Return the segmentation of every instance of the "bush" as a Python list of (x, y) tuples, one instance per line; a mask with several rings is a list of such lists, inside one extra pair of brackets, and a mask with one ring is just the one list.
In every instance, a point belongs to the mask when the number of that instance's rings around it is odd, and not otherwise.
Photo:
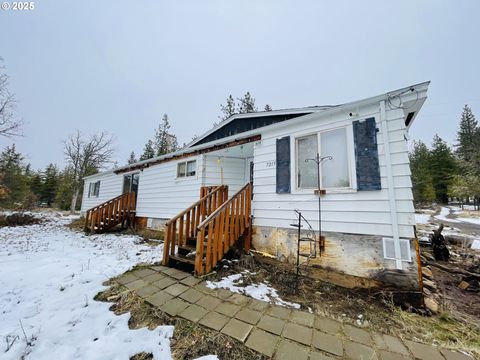
[(26, 225), (37, 224), (41, 222), (41, 220), (37, 218), (30, 214), (22, 213), (14, 213), (10, 215), (0, 215), (0, 227), (10, 226), (14, 227), (15, 226), (21, 226)]

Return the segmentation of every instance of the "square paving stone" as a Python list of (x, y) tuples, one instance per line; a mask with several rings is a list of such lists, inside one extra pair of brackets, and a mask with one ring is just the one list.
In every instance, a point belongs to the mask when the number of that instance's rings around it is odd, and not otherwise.
[(204, 296), (206, 296), (204, 294), (192, 288), (189, 289), (180, 295), (180, 298), (187, 301), (191, 303), (195, 303)]
[(134, 271), (133, 274), (138, 277), (144, 277), (155, 273), (155, 271), (151, 269), (147, 268), (143, 269), (142, 269)]
[(188, 287), (184, 285), (176, 283), (177, 284), (174, 284), (165, 289), (166, 292), (174, 296), (178, 296), (188, 290)]
[(221, 300), (209, 295), (205, 295), (199, 301), (198, 300), (196, 304), (205, 308), (212, 311), (216, 309), (219, 304), (220, 306)]
[(146, 298), (146, 301), (155, 306), (159, 307), (165, 304), (165, 303), (173, 298), (171, 295), (163, 291), (160, 291)]
[(383, 349), (387, 349), (387, 346), (384, 338), (382, 334), (374, 332), (371, 335), (375, 344), (376, 348)]
[(465, 354), (458, 352), (445, 349), (440, 349), (441, 352), (447, 360), (473, 360), (473, 358)]
[(200, 324), (218, 331), (222, 329), (229, 320), (229, 318), (221, 314), (212, 311), (207, 314), (200, 320)]
[(121, 284), (124, 285), (131, 282), (138, 280), (140, 279), (131, 273), (126, 273), (117, 278), (116, 281)]
[(443, 356), (442, 356), (437, 348), (433, 346), (423, 344), (410, 341), (406, 341), (407, 346), (416, 359), (425, 360), (443, 360)]
[(227, 316), (232, 317), (240, 310), (240, 306), (226, 302), (223, 302), (216, 307), (215, 310), (216, 311)]
[(372, 339), (369, 332), (365, 330), (352, 325), (348, 324), (344, 326), (344, 331), (347, 336), (348, 337), (353, 341), (366, 345), (372, 345)]
[(163, 311), (172, 316), (176, 316), (177, 315), (190, 305), (190, 304), (178, 298), (173, 298), (160, 307), (162, 311)]
[(234, 317), (238, 319), (253, 325), (257, 324), (262, 315), (260, 312), (252, 310), (251, 310), (247, 308), (240, 310)]
[(301, 343), (309, 346), (311, 344), (313, 329), (300, 325), (292, 323), (287, 323), (284, 329), (283, 334), (284, 337)]
[(306, 347), (290, 341), (285, 340), (281, 340), (274, 357), (275, 360), (289, 360), (293, 359), (298, 360), (307, 360), (309, 356), (309, 351), (310, 349)]
[(314, 326), (317, 329), (334, 335), (340, 333), (341, 329), (341, 323), (337, 321), (330, 319), (322, 317), (317, 316), (315, 319)]
[(202, 280), (193, 276), (188, 276), (180, 281), (180, 283), (184, 284), (184, 285), (192, 287), (193, 286), (197, 284), (202, 281)]
[(310, 327), (312, 327), (314, 323), (315, 317), (314, 315), (309, 313), (297, 310), (293, 310), (290, 317), (290, 321), (291, 321), (298, 324)]
[(168, 277), (165, 277), (165, 278), (155, 282), (152, 285), (156, 286), (161, 289), (163, 289), (172, 285), (176, 283), (177, 282), (173, 279)]
[(345, 346), (345, 354), (348, 359), (357, 360), (377, 360), (378, 358), (375, 352), (371, 347), (358, 343), (350, 341), (346, 341)]
[(135, 291), (137, 295), (143, 298), (145, 298), (159, 291), (160, 289), (152, 285), (150, 285), (139, 289)]
[(407, 357), (403, 355), (396, 353), (391, 352), (386, 350), (379, 350), (378, 352), (381, 360), (407, 360), (411, 359), (411, 357)]
[(269, 303), (264, 301), (261, 301), (256, 299), (252, 299), (250, 303), (247, 306), (251, 309), (257, 311), (263, 312), (269, 305)]
[(212, 294), (214, 291), (215, 290), (208, 287), (207, 287), (205, 282), (201, 282), (194, 286), (195, 289), (201, 292), (208, 294)]
[(150, 266), (151, 269), (157, 271), (157, 272), (161, 272), (169, 269), (168, 267), (161, 265), (156, 265), (154, 266)]
[(141, 279), (145, 281), (147, 282), (152, 283), (153, 283), (166, 277), (165, 276), (165, 275), (158, 273), (155, 272), (155, 273), (146, 276)]
[(403, 344), (400, 339), (390, 335), (383, 335), (383, 339), (384, 339), (386, 345), (386, 349), (389, 351), (409, 356), (409, 353), (407, 349)]
[(331, 357), (319, 352), (313, 351), (312, 351), (310, 355), (310, 356), (309, 360), (335, 360), (336, 358)]
[(193, 322), (197, 322), (205, 316), (208, 312), (209, 311), (197, 305), (193, 304), (192, 304), (180, 313), (179, 316)]
[(180, 272), (178, 269), (173, 268), (169, 268), (165, 270), (163, 270), (163, 273), (167, 275), (172, 276), (172, 275), (177, 273)]
[(216, 293), (216, 296), (221, 299), (224, 300), (225, 300), (234, 294), (230, 291), (226, 289), (218, 289)]
[(189, 273), (177, 270), (176, 272), (170, 274), (170, 276), (178, 280), (181, 280), (190, 276), (192, 275)]
[(278, 341), (279, 341), (279, 337), (275, 335), (270, 334), (262, 330), (254, 329), (251, 333), (246, 343), (246, 346), (269, 357), (271, 357), (273, 354)]
[(247, 304), (250, 300), (250, 298), (244, 295), (240, 294), (234, 294), (228, 298), (228, 301), (233, 303), (237, 305), (243, 306)]
[(268, 315), (264, 315), (260, 320), (260, 321), (257, 326), (257, 327), (277, 335), (281, 334), (286, 323), (286, 321), (285, 320), (274, 317)]
[(225, 326), (222, 330), (221, 332), (238, 340), (242, 342), (243, 343), (246, 339), (251, 330), (252, 330), (253, 326), (250, 325), (241, 321), (235, 319), (231, 319)]
[(282, 319), (288, 319), (290, 315), (291, 310), (287, 308), (279, 306), (272, 306), (267, 310), (267, 314)]
[(129, 290), (131, 290), (135, 291), (144, 287), (148, 286), (148, 283), (140, 279), (138, 280), (136, 280), (125, 285)]
[(343, 354), (343, 345), (341, 339), (337, 336), (325, 333), (318, 331), (314, 331), (312, 342), (313, 346), (318, 349), (335, 355), (342, 356)]

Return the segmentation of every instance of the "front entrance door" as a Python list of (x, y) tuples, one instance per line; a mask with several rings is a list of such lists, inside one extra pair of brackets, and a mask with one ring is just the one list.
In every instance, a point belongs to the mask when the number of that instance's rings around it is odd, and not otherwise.
[(244, 183), (248, 183), (249, 182), (253, 183), (253, 157), (250, 157), (245, 159), (245, 174)]
[(134, 173), (132, 174), (124, 175), (123, 186), (123, 193), (134, 192), (135, 194), (135, 201), (137, 201), (139, 178), (139, 173)]

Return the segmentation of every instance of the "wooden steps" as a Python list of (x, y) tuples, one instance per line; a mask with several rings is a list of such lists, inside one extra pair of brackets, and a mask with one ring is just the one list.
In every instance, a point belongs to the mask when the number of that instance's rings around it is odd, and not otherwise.
[(201, 191), (202, 196), (200, 200), (165, 224), (165, 234), (163, 264), (169, 266), (181, 264), (192, 267), (195, 275), (201, 275), (210, 272), (223, 257), (235, 244), (242, 236), (245, 240), (245, 247), (248, 252), (251, 236), (251, 184), (248, 183), (228, 200), (228, 187), (220, 186)]

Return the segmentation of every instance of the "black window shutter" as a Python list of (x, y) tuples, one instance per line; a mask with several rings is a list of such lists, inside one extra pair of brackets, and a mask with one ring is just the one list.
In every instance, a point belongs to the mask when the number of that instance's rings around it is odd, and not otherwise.
[(290, 137), (288, 136), (276, 140), (276, 193), (290, 193), (291, 189), (290, 182)]
[(357, 185), (357, 189), (362, 191), (367, 190), (381, 190), (381, 185), (380, 174), (376, 132), (377, 134), (375, 119), (373, 118), (369, 118), (363, 121), (353, 121), (353, 128), (355, 147)]

